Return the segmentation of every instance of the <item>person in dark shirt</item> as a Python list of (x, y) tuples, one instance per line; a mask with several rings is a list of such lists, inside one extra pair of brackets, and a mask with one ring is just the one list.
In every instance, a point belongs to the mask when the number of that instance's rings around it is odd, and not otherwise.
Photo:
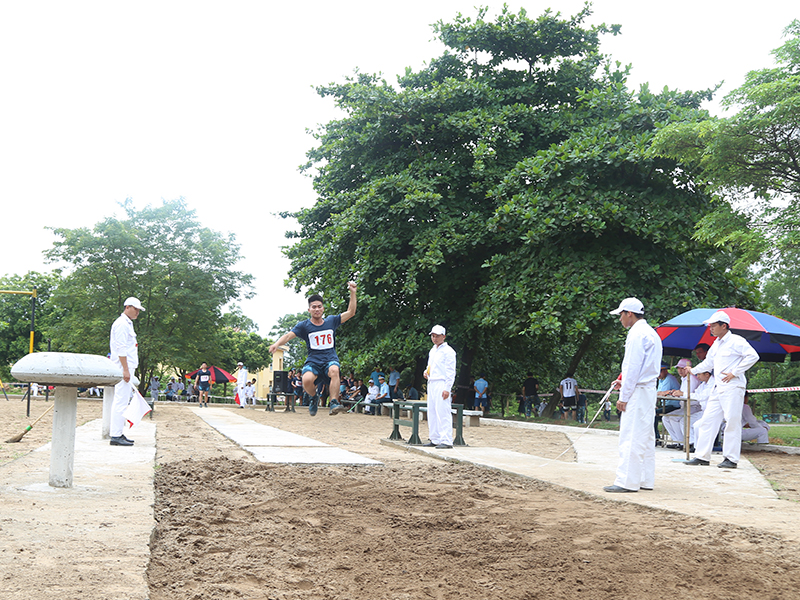
[(533, 377), (533, 373), (528, 371), (527, 377), (524, 381), (522, 387), (522, 393), (524, 410), (526, 418), (531, 417), (531, 408), (537, 404), (538, 404), (538, 390), (539, 384), (537, 379)]

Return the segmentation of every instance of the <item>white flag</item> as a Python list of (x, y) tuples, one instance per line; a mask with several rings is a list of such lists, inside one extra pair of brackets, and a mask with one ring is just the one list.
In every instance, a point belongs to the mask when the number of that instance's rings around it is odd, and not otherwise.
[(134, 388), (134, 393), (130, 402), (123, 413), (126, 420), (129, 424), (131, 428), (138, 424), (142, 419), (145, 416), (152, 410), (141, 394), (138, 389)]

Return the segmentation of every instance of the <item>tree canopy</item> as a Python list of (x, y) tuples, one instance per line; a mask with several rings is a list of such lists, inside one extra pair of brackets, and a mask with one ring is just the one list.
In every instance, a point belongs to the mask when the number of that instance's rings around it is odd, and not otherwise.
[[(669, 317), (691, 305), (753, 302), (747, 283), (725, 274), (732, 256), (690, 237), (695, 225), (710, 209), (710, 200), (675, 160), (646, 154), (656, 129), (701, 112), (698, 105), (711, 93), (631, 92), (625, 87), (626, 70), (612, 67), (598, 51), (599, 36), (618, 33), (618, 26), (584, 26), (589, 6), (571, 19), (548, 11), (535, 19), (506, 9), (492, 22), (482, 8), (475, 19), (459, 15), (450, 23), (438, 22), (433, 28), (448, 50), (417, 73), (408, 69), (394, 87), (376, 76), (357, 73), (343, 83), (319, 87), (319, 95), (332, 98), (346, 115), (319, 128), (305, 169), (313, 173), (317, 202), (296, 215), (301, 231), (289, 234), (298, 241), (285, 251), (292, 264), (288, 280), (296, 286), (339, 291), (350, 277), (359, 282), (359, 312), (339, 338), (349, 364), (363, 370), (380, 360), (421, 371), (430, 343), (425, 336), (434, 322), (444, 324), (462, 362), (460, 382), (464, 386), (474, 359), (482, 368), (489, 359), (481, 359), (489, 347), (516, 378), (533, 364), (559, 374), (585, 358), (607, 364), (609, 341), (619, 350), (617, 335), (595, 335), (620, 329), (607, 313), (623, 296), (638, 295), (655, 318)], [(337, 292), (329, 307), (347, 300)]]
[(63, 261), (73, 266), (53, 295), (53, 303), (59, 310), (50, 323), (49, 332), (56, 347), (76, 352), (107, 354), (110, 325), (121, 312), (125, 298), (136, 295), (145, 307), (136, 323), (140, 362), (137, 374), (143, 383), (164, 364), (193, 369), (206, 359), (210, 364), (209, 349), (218, 348), (223, 306), (250, 292), (251, 276), (231, 268), (239, 258), (239, 248), (232, 234), (226, 237), (200, 225), (194, 211), (188, 209), (182, 198), (136, 211), (130, 199), (123, 204), (126, 215), (125, 219), (108, 218), (91, 228), (53, 229), (58, 239), (46, 255), (53, 261)]
[(723, 196), (718, 209), (703, 221), (699, 236), (722, 246), (736, 246), (744, 250), (741, 266), (746, 270), (755, 262), (770, 266), (780, 262), (784, 250), (800, 247), (800, 20), (795, 20), (785, 30), (786, 43), (773, 51), (777, 66), (748, 72), (744, 84), (726, 96), (721, 104), (727, 109), (739, 109), (734, 115), (724, 118), (706, 118), (675, 123), (658, 133), (653, 146), (655, 153), (680, 160), (714, 191)]

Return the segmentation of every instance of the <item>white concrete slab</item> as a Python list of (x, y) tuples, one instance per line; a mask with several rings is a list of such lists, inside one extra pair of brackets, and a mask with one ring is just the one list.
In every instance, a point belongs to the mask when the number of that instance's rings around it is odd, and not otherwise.
[(324, 464), (347, 465), (382, 465), (379, 461), (373, 460), (342, 449), (328, 446), (323, 448), (315, 447), (256, 447), (250, 446), (244, 448), (253, 454), (256, 459), (264, 463), (289, 464)]
[(243, 414), (227, 409), (201, 408), (197, 407), (192, 409), (194, 413), (225, 436), (253, 455), (259, 462), (282, 464), (329, 464), (352, 465), (379, 465), (383, 463), (326, 444), (314, 439), (288, 432), (269, 426), (256, 423)]

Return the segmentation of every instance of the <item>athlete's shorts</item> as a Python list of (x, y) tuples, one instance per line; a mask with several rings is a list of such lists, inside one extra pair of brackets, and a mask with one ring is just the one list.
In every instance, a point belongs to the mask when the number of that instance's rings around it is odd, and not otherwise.
[(321, 375), (328, 377), (328, 372), (331, 366), (341, 367), (339, 361), (331, 361), (327, 363), (327, 365), (319, 363), (315, 363), (307, 361), (304, 365), (302, 369), (302, 374), (305, 374), (307, 372), (312, 372), (317, 378)]
[(210, 386), (208, 383), (204, 384), (200, 383), (202, 384), (198, 384), (198, 390), (201, 391), (208, 391), (210, 390)]
[(569, 410), (574, 410), (577, 406), (577, 397), (573, 396), (574, 397), (563, 397), (563, 405), (564, 409)]

